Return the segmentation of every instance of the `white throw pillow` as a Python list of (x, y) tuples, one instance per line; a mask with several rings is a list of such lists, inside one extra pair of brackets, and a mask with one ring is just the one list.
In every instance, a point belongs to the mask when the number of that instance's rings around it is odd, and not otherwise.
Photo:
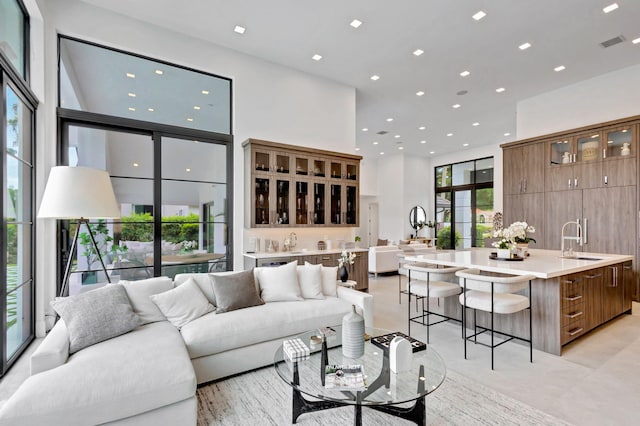
[[(322, 266), (321, 270), (322, 284), (322, 291), (325, 296), (333, 297), (337, 297), (337, 276), (338, 266), (330, 267)], [(313, 265), (305, 261), (305, 265)]]
[(196, 283), (209, 302), (215, 307), (217, 305), (213, 288), (213, 284), (211, 276), (209, 273), (184, 273), (180, 274), (177, 274), (174, 278), (175, 285), (176, 287), (185, 283), (188, 279), (192, 278)]
[(261, 297), (265, 302), (286, 301), (297, 301), (302, 300), (300, 287), (298, 282), (297, 269), (297, 261), (293, 261), (285, 265), (277, 267), (260, 267), (254, 269), (254, 273), (258, 280), (261, 292)]
[(301, 291), (302, 297), (306, 299), (324, 299), (322, 288), (322, 264), (314, 265), (306, 263), (304, 266), (297, 266), (297, 271), (298, 279)]
[(173, 281), (168, 277), (157, 277), (135, 281), (121, 280), (117, 283), (123, 285), (132, 307), (134, 311), (141, 319), (141, 325), (166, 320), (166, 318), (155, 304), (150, 298), (152, 295), (161, 293), (173, 289)]
[(204, 295), (194, 280), (191, 278), (183, 284), (171, 290), (158, 294), (150, 296), (151, 300), (155, 303), (167, 319), (175, 326), (179, 328), (207, 313), (213, 310), (213, 306)]

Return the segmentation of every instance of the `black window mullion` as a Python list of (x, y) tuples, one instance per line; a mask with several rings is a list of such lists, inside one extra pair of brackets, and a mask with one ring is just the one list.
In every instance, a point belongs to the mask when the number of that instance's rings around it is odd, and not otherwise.
[(161, 146), (162, 142), (162, 135), (158, 132), (154, 132), (153, 137), (153, 141), (154, 147), (153, 151), (154, 159), (154, 168), (153, 172), (154, 180), (154, 210), (153, 214), (154, 222), (154, 231), (153, 258), (154, 276), (160, 276), (162, 264), (161, 254), (162, 232), (162, 188), (162, 150)]

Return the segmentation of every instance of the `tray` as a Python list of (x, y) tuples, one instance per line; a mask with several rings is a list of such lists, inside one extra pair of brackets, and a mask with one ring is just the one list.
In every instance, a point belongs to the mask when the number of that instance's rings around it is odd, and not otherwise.
[(390, 344), (394, 337), (398, 336), (404, 338), (409, 341), (412, 347), (412, 352), (418, 352), (426, 349), (426, 344), (403, 333), (399, 332), (395, 332), (371, 338), (371, 343), (386, 351), (388, 351)]
[(515, 257), (511, 258), (503, 258), (497, 257), (497, 253), (491, 253), (489, 257), (489, 259), (493, 260), (508, 261), (523, 261), (524, 259), (525, 258), (516, 255)]

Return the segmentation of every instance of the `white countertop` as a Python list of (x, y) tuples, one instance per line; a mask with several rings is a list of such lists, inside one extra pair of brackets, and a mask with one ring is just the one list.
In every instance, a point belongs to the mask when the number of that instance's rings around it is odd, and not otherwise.
[(560, 258), (560, 250), (529, 249), (530, 256), (522, 261), (490, 260), (489, 255), (497, 250), (490, 248), (475, 248), (470, 250), (456, 251), (441, 251), (413, 256), (406, 256), (405, 260), (417, 262), (428, 262), (433, 264), (471, 268), (475, 268), (485, 271), (517, 275), (532, 275), (542, 279), (546, 279), (606, 266), (632, 260), (634, 256), (626, 255), (618, 255), (594, 253), (578, 253), (578, 256), (597, 258), (602, 260), (584, 260), (565, 258)]
[[(311, 256), (315, 255), (336, 254), (340, 254), (344, 249), (319, 250), (311, 250), (301, 249), (303, 250), (298, 250), (282, 252), (270, 252), (248, 253), (243, 253), (243, 256), (254, 259), (267, 259), (271, 258), (292, 257)], [(345, 249), (348, 252), (368, 252), (368, 249), (364, 248), (356, 248), (352, 249)]]

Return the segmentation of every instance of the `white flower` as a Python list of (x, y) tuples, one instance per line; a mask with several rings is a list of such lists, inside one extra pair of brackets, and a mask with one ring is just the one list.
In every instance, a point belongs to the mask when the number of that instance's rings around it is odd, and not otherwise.
[(355, 253), (349, 252), (345, 250), (343, 250), (340, 257), (338, 261), (338, 266), (341, 268), (346, 265), (349, 264), (349, 265), (353, 264), (356, 256)]

